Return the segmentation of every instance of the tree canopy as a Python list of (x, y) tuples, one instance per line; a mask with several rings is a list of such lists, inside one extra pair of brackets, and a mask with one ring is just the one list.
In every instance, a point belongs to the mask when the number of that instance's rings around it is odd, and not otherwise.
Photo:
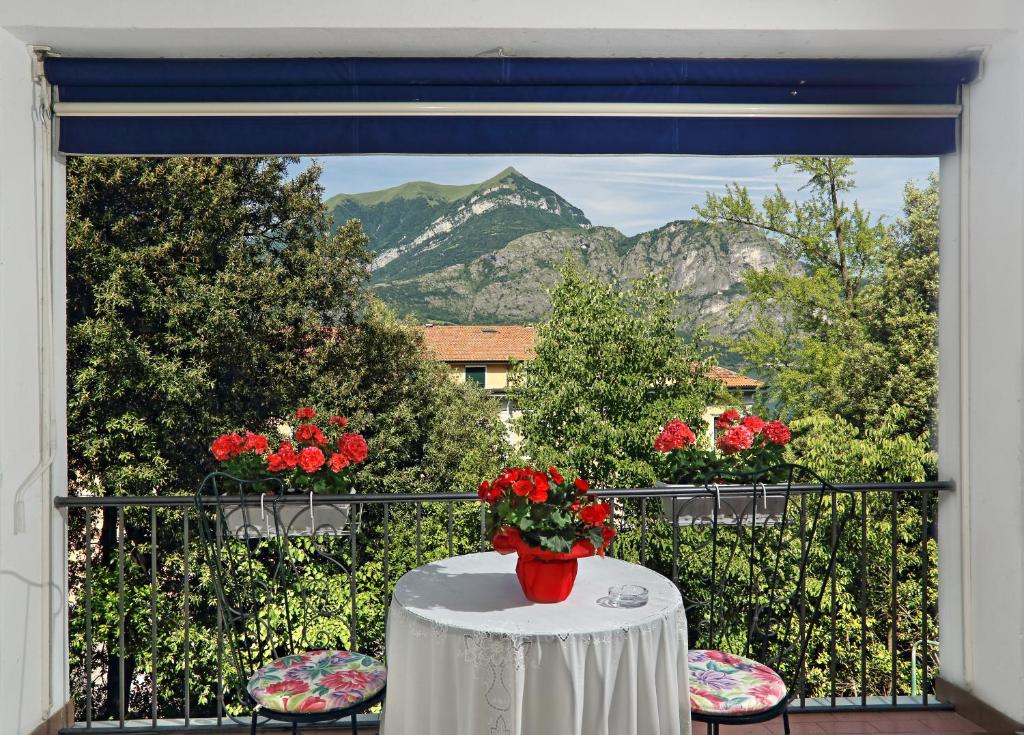
[(552, 308), (549, 318), (538, 327), (536, 358), (514, 369), (509, 395), (522, 412), (516, 427), (524, 438), (523, 451), (538, 463), (555, 463), (601, 486), (649, 486), (655, 479), (652, 444), (660, 426), (669, 418), (681, 418), (697, 426), (703, 412), (718, 394), (720, 385), (706, 376), (710, 361), (708, 350), (701, 344), (702, 332), (689, 341), (679, 336), (679, 320), (672, 313), (678, 295), (668, 289), (664, 277), (654, 273), (623, 288), (588, 275), (575, 262), (567, 261), (561, 269), (561, 281), (551, 294)]
[(374, 300), (366, 286), (370, 256), (358, 221), (344, 223), (334, 232), (325, 209), (316, 165), (290, 175), (291, 160), (274, 158), (206, 159), (74, 158), (68, 164), (68, 313), (69, 451), (73, 485), (104, 493), (142, 494), (197, 488), (211, 439), (224, 430), (270, 428), (299, 404), (311, 402), (346, 414), (371, 441), (371, 458), (364, 473), (376, 490), (448, 489), (492, 468), (504, 450), (495, 408), (475, 393), (451, 383), (439, 366), (421, 356), (419, 340)]
[(724, 195), (708, 194), (704, 205), (696, 208), (698, 216), (706, 221), (727, 222), (758, 228), (774, 241), (784, 257), (774, 269), (749, 271), (743, 275), (748, 294), (736, 308), (753, 316), (753, 329), (730, 344), (751, 369), (767, 379), (769, 399), (790, 419), (821, 411), (838, 414), (858, 425), (877, 425), (891, 406), (904, 406), (902, 429), (918, 434), (931, 427), (935, 395), (938, 208), (937, 178), (933, 176), (923, 189), (908, 182), (904, 197), (904, 217), (892, 227), (846, 199), (855, 185), (853, 161), (847, 158), (782, 157), (776, 160), (775, 169), (788, 168), (805, 177), (806, 198), (787, 198), (779, 187), (756, 206), (745, 187), (733, 183)]

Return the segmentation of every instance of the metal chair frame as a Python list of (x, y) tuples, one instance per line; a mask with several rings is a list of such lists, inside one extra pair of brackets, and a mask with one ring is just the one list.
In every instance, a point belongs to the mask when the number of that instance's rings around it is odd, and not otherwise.
[[(776, 705), (764, 711), (740, 715), (691, 713), (693, 721), (706, 723), (708, 735), (719, 735), (719, 726), (763, 723), (782, 715), (786, 735), (790, 733), (788, 707), (803, 685), (806, 661), (813, 632), (821, 618), (825, 591), (833, 581), (842, 530), (853, 512), (852, 493), (842, 492), (812, 471), (799, 465), (779, 465), (755, 471), (731, 474), (705, 483), (706, 492), (715, 500), (710, 526), (711, 538), (710, 601), (689, 604), (690, 609), (707, 608), (708, 649), (720, 649), (727, 634), (745, 633), (742, 652), (732, 651), (771, 667), (783, 678), (788, 695)], [(777, 495), (782, 484), (786, 503), (780, 518), (769, 519), (754, 512), (756, 503), (752, 503), (749, 521), (719, 523), (718, 508), (722, 483), (736, 483), (759, 488), (771, 483)], [(796, 484), (820, 484), (820, 490), (792, 492)], [(815, 592), (806, 586), (811, 571), (822, 586)], [(817, 538), (826, 533), (824, 556)], [(799, 512), (790, 513), (792, 501), (796, 501)], [(795, 516), (799, 527), (794, 530), (791, 515)], [(792, 569), (793, 553), (798, 564)], [(840, 497), (851, 499), (841, 504)], [(732, 590), (733, 599), (725, 599)]]
[[(262, 717), (292, 724), (292, 734), (298, 733), (300, 725), (337, 721), (350, 716), (353, 735), (358, 732), (358, 715), (384, 700), (386, 687), (374, 696), (345, 709), (306, 713), (278, 712), (261, 707), (246, 690), (247, 678), (259, 668), (284, 655), (310, 650), (308, 638), (310, 620), (327, 617), (311, 609), (310, 597), (302, 586), (296, 584), (300, 570), (292, 550), (294, 544), (281, 518), (278, 505), (285, 488), (278, 478), (245, 480), (223, 473), (212, 473), (203, 480), (195, 499), (202, 553), (210, 572), (218, 607), (218, 622), (237, 673), (238, 700), (252, 709), (250, 732), (255, 735)], [(236, 488), (243, 500), (243, 512), (271, 512), (275, 521), (273, 535), (239, 538), (226, 531), (224, 487)], [(311, 548), (298, 553), (327, 563), (348, 574), (343, 564), (314, 536), (309, 536), (304, 544)], [(265, 615), (264, 604), (272, 600), (283, 607), (284, 636), (275, 635), (275, 630)], [(264, 496), (250, 505), (245, 502), (247, 489), (261, 494), (275, 489), (277, 494)], [(297, 631), (292, 621), (297, 615), (301, 621)], [(338, 648), (348, 648), (339, 641)]]

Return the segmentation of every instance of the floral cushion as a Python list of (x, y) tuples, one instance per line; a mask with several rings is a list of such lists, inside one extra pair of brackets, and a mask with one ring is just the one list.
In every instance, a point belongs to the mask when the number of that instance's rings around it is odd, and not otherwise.
[(688, 656), (690, 704), (692, 712), (713, 715), (751, 715), (771, 709), (787, 697), (787, 689), (780, 676), (771, 668), (750, 659), (716, 650), (690, 650)]
[(374, 696), (384, 688), (386, 681), (386, 670), (384, 664), (369, 656), (360, 653), (337, 650), (321, 650), (284, 656), (256, 671), (247, 684), (247, 691), (258, 704), (272, 711), (292, 713), (314, 713), (345, 709)]

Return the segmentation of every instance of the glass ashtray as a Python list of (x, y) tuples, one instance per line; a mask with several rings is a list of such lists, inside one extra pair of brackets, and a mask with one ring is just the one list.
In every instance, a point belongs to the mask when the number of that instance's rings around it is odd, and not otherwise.
[(598, 601), (599, 603), (607, 607), (626, 608), (637, 608), (646, 605), (648, 601), (648, 589), (639, 585), (622, 585), (620, 586), (613, 586), (609, 588), (607, 596)]

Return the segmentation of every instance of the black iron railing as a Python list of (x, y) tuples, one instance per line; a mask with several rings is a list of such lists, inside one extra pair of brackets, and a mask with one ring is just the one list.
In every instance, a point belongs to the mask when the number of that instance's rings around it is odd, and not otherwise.
[[(77, 723), (67, 730), (98, 728), (137, 732), (189, 731), (235, 725), (236, 706), (225, 700), (226, 679), (240, 674), (226, 668), (224, 641), (208, 576), (196, 554), (195, 498), (185, 496), (59, 497), (55, 505), (68, 514), (69, 544), (70, 671)], [(794, 707), (872, 709), (941, 706), (930, 693), (937, 662), (936, 514), (938, 493), (953, 490), (950, 482), (837, 485), (855, 520), (844, 525), (839, 570), (829, 583), (827, 612), (819, 626), (819, 641)], [(310, 514), (309, 524), (318, 526), (317, 543), (329, 545), (336, 561), (329, 570), (308, 569), (344, 593), (346, 638), (353, 648), (383, 657), (386, 616), (393, 584), (408, 570), (438, 558), (487, 549), (482, 511), (473, 492), (335, 496), (290, 496), (279, 502)], [(612, 501), (621, 531), (609, 553), (653, 568), (675, 580), (689, 603), (716, 594), (699, 580), (710, 514), (723, 523), (771, 524), (776, 487), (724, 486), (714, 494), (703, 487), (592, 491)], [(221, 500), (239, 507), (243, 535), (266, 520), (258, 495)], [(691, 606), (691, 646), (701, 645), (700, 604)], [(821, 490), (811, 485), (792, 487), (793, 497)], [(330, 511), (341, 508), (344, 523), (331, 525)]]

